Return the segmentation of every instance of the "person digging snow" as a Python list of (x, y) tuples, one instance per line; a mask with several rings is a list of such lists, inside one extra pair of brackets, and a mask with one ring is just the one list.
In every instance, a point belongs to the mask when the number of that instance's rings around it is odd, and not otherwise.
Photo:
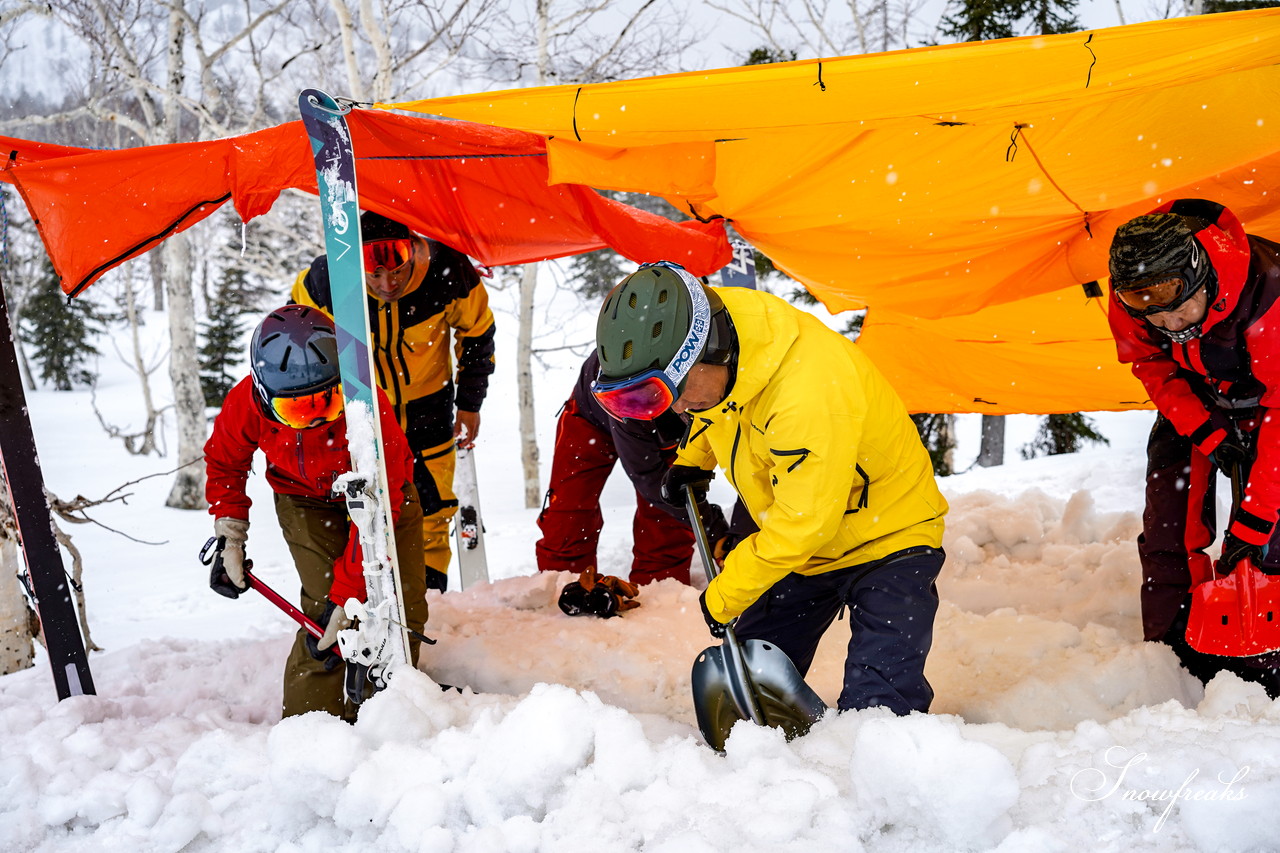
[(745, 289), (706, 287), (676, 263), (662, 262), (643, 266), (611, 290), (599, 315), (596, 340), (601, 370), (592, 391), (604, 409), (619, 418), (654, 418), (669, 407), (688, 420), (688, 433), (663, 484), (663, 497), (673, 506), (683, 506), (686, 484), (704, 492), (715, 467), (722, 469), (758, 528), (724, 556), (723, 570), (700, 596), (703, 617), (714, 637), (733, 619), (739, 639), (762, 639), (783, 649), (803, 675), (809, 668), (822, 635), (846, 606), (851, 630), (839, 710), (884, 706), (898, 714), (928, 710), (934, 694), (924, 674), (938, 602), (935, 581), (945, 559), (941, 546), (947, 504), (936, 484), (927, 452), (898, 395), (856, 345), (774, 295)]
[[(229, 390), (205, 448), (207, 492), (218, 545), (210, 586), (225, 597), (236, 598), (248, 588), (245, 575), (250, 503), (245, 488), (255, 451), (261, 450), (266, 458), (265, 475), (274, 493), (275, 512), (301, 581), (301, 610), (325, 629), (325, 636), (317, 641), (300, 628), (284, 668), (283, 716), (322, 710), (350, 720), (357, 709), (345, 702), (343, 660), (330, 652), (338, 631), (348, 625), (342, 606), (350, 597), (364, 601), (366, 592), (358, 534), (347, 514), (344, 499), (332, 493), (333, 479), (351, 470), (333, 321), (320, 309), (290, 304), (267, 315), (253, 333), (250, 348), (251, 374)], [(385, 394), (379, 391), (381, 427), (406, 618), (413, 629), (421, 629), (428, 616), (423, 569), (422, 511), (413, 481), (413, 455)], [(419, 640), (410, 639), (410, 659), (414, 660)]]
[(1276, 523), (1280, 508), (1280, 426), (1269, 410), (1280, 403), (1280, 244), (1247, 234), (1235, 214), (1213, 201), (1180, 198), (1127, 222), (1116, 231), (1110, 249), (1110, 325), (1120, 362), (1129, 364), (1158, 410), (1147, 448), (1148, 465), (1143, 530), (1137, 542), (1143, 575), (1141, 602), (1145, 640), (1169, 644), (1188, 671), (1204, 682), (1223, 669), (1263, 684), (1271, 697), (1280, 696), (1280, 654), (1238, 659), (1202, 654), (1192, 649), (1185, 637), (1193, 586), (1212, 578), (1214, 563), (1205, 551), (1215, 541), (1215, 473), (1242, 465), (1247, 477), (1243, 500), (1229, 520), (1216, 568), (1219, 574), (1229, 573), (1246, 557), (1267, 573), (1280, 573)]

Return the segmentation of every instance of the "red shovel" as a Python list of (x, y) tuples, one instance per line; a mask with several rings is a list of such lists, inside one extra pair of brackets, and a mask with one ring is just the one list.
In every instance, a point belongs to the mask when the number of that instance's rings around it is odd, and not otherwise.
[[(1225, 575), (1219, 575), (1215, 564), (1211, 578), (1193, 587), (1186, 637), (1192, 648), (1206, 654), (1235, 657), (1249, 657), (1280, 650), (1280, 576), (1271, 576), (1262, 572), (1247, 558), (1236, 565), (1234, 570)], [(1234, 509), (1240, 505), (1244, 490), (1242, 466), (1235, 465), (1230, 476)]]

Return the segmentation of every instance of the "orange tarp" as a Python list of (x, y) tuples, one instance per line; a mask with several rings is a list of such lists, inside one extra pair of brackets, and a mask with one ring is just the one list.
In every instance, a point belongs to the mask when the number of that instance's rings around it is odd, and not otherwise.
[[(914, 411), (1035, 412), (1127, 408), (1146, 396), (1118, 365), (1102, 310), (1086, 303), (1080, 284), (1105, 277), (1109, 239), (1120, 224), (1173, 196), (1205, 197), (1232, 207), (1252, 233), (1280, 239), (1280, 8), (1160, 21), (1078, 33), (922, 48), (888, 53), (725, 69), (592, 85), (510, 90), (390, 105), (547, 135), (551, 180), (661, 194), (705, 217), (718, 214), (834, 311), (868, 306), (864, 344)], [(1048, 344), (1022, 335), (1054, 320), (1058, 327)]]
[[(403, 220), (423, 234), (442, 240), (487, 265), (512, 264), (565, 256), (610, 246), (635, 262), (675, 259), (701, 274), (712, 274), (732, 257), (721, 223), (676, 223), (604, 198), (586, 186), (548, 184), (545, 140), (530, 133), (356, 109), (348, 117), (357, 156), (357, 172), (362, 204)], [(269, 209), (283, 188), (317, 191), (310, 145), (299, 121), (272, 128), (228, 139), (110, 151), (91, 151), (0, 137), (0, 150), (14, 152), (0, 171), (0, 179), (15, 184), (32, 214), (66, 292), (77, 293), (110, 268), (151, 249), (172, 233), (191, 227), (230, 199), (245, 222)]]

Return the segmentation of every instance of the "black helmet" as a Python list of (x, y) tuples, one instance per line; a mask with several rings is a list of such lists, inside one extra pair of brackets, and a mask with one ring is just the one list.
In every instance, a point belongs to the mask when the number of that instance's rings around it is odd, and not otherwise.
[(383, 240), (413, 238), (413, 232), (402, 223), (384, 216), (373, 211), (363, 211), (360, 217), (361, 235), (362, 241), (366, 243)]
[(251, 371), (253, 382), (262, 402), (269, 404), (274, 397), (300, 397), (336, 387), (340, 382), (338, 351), (333, 322), (323, 311), (307, 306), (291, 304), (270, 312), (259, 325), (252, 336), (250, 348)]
[[(1160, 213), (1136, 217), (1117, 229), (1110, 248), (1109, 270), (1112, 287), (1123, 307), (1133, 316), (1142, 319), (1154, 312), (1176, 310), (1204, 288), (1208, 305), (1217, 299), (1217, 275), (1211, 260), (1195, 234), (1208, 224), (1199, 218), (1173, 213)], [(1160, 326), (1160, 331), (1178, 343), (1184, 343), (1201, 334), (1201, 322), (1184, 329), (1175, 332)], [(1156, 287), (1169, 288), (1169, 294), (1157, 302), (1145, 303), (1136, 300), (1140, 296), (1149, 301), (1157, 297), (1148, 294)]]

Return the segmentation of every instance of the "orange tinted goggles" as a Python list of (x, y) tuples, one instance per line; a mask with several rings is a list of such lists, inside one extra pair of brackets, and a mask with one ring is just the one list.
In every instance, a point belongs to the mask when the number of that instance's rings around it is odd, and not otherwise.
[(1183, 277), (1175, 276), (1135, 288), (1117, 292), (1116, 297), (1131, 311), (1141, 315), (1170, 310), (1176, 307), (1189, 295), (1187, 281)]
[(381, 267), (390, 272), (397, 272), (413, 258), (414, 242), (411, 238), (398, 238), (365, 243), (363, 247), (365, 273), (371, 274)]
[(344, 403), (340, 385), (311, 394), (295, 397), (272, 397), (271, 408), (276, 418), (282, 423), (294, 429), (306, 429), (334, 421), (343, 414)]

